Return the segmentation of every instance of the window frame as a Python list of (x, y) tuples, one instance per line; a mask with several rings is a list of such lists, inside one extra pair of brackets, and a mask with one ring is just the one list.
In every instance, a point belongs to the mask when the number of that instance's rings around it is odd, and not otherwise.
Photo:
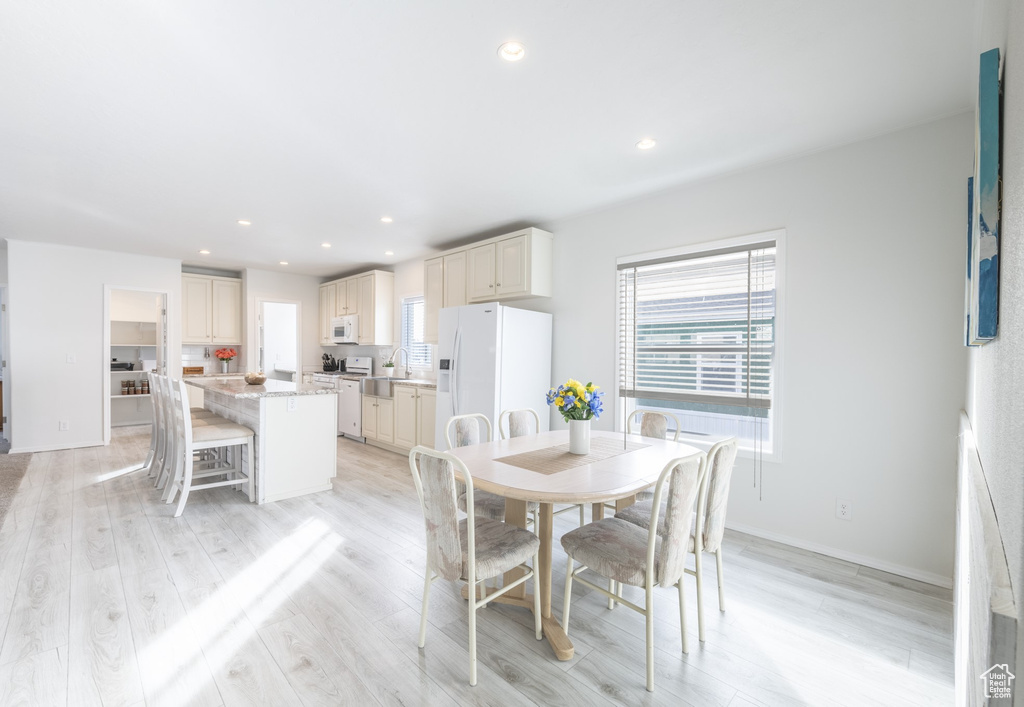
[[(423, 341), (406, 341), (406, 319), (407, 305), (415, 306), (417, 302), (421, 305), (424, 319), (425, 317), (425, 298), (423, 294), (416, 295), (414, 294), (401, 297), (399, 303), (399, 347), (405, 347), (408, 357), (407, 369), (415, 371), (432, 371), (434, 352), (430, 343)], [(424, 364), (414, 364), (411, 349), (413, 344), (426, 347), (428, 362)]]
[[(674, 248), (622, 256), (616, 259), (615, 286), (615, 339), (617, 350), (620, 344), (622, 333), (619, 287), (619, 267), (650, 260), (687, 256), (728, 248), (742, 247), (770, 240), (776, 242), (775, 271), (776, 292), (775, 297), (775, 346), (772, 370), (774, 383), (771, 400), (772, 418), (772, 448), (770, 452), (758, 450), (746, 441), (740, 440), (739, 455), (744, 458), (758, 458), (775, 463), (783, 461), (784, 437), (784, 395), (786, 295), (786, 229), (777, 229), (740, 236), (697, 242)], [(613, 401), (616, 431), (624, 432), (624, 417), (636, 408), (636, 398), (629, 398), (618, 395), (618, 384), (623, 374), (619, 352), (615, 356), (615, 380), (616, 394)]]

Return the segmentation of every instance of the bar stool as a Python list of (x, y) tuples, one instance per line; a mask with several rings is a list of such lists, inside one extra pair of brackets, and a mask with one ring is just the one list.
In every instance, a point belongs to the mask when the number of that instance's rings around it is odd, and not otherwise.
[[(173, 516), (178, 517), (182, 513), (188, 497), (192, 491), (232, 485), (247, 487), (250, 502), (255, 501), (254, 468), (254, 432), (248, 427), (231, 422), (224, 418), (214, 417), (193, 421), (188, 404), (187, 391), (183, 380), (170, 382), (174, 424), (173, 436), (175, 444), (173, 475), (168, 482), (166, 503), (173, 503), (177, 494), (179, 499)], [(195, 457), (197, 452), (220, 447), (234, 448), (233, 453), (213, 462), (213, 468), (197, 472), (195, 468)], [(195, 484), (195, 480), (213, 476), (226, 476), (223, 480)], [(243, 469), (243, 458), (241, 453), (244, 446), (249, 469)], [(230, 455), (232, 461), (231, 466), (223, 466)]]

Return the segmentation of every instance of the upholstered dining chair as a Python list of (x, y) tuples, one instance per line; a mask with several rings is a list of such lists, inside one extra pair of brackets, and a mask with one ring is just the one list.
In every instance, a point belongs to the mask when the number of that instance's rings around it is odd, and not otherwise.
[[(540, 542), (536, 535), (516, 526), (487, 518), (477, 518), (472, 476), (464, 463), (453, 455), (418, 446), (411, 450), (409, 457), (410, 466), (425, 522), (427, 546), (427, 557), (418, 647), (425, 648), (429, 594), (432, 582), (439, 577), (451, 581), (466, 581), (469, 588), (469, 636), (470, 686), (477, 684), (476, 629), (476, 611), (498, 597), (533, 578), (535, 636), (538, 641), (542, 638), (539, 577), (537, 573)], [(523, 576), (488, 594), (485, 580), (499, 576), (518, 567), (524, 572)], [(459, 521), (457, 510), (457, 475), (461, 476), (468, 502), (467, 518)], [(525, 564), (532, 557), (532, 567)]]
[[(572, 584), (574, 580), (644, 615), (646, 619), (646, 687), (649, 692), (654, 690), (654, 611), (653, 590), (655, 586), (677, 587), (679, 596), (682, 650), (688, 652), (683, 581), (691, 517), (706, 468), (706, 454), (700, 452), (671, 460), (663, 469), (656, 484), (648, 529), (615, 517), (598, 520), (563, 535), (560, 542), (568, 557), (562, 625), (568, 636)], [(608, 591), (578, 575), (588, 568), (617, 584), (626, 584), (645, 588), (645, 605), (639, 606), (617, 595), (613, 584)], [(660, 536), (656, 531), (661, 520), (667, 532)], [(666, 499), (664, 516), (662, 518), (662, 498)], [(577, 560), (583, 565), (574, 569)]]
[[(644, 437), (664, 440), (669, 438), (669, 428), (668, 424), (670, 420), (674, 423), (674, 432), (671, 437), (672, 441), (678, 442), (681, 427), (678, 418), (673, 414), (665, 412), (640, 409), (636, 409), (626, 418), (627, 434), (635, 434), (635, 424), (638, 417), (640, 425), (639, 430), (640, 435)], [(650, 501), (653, 497), (653, 492), (644, 490), (636, 494), (636, 501)]]
[[(699, 641), (704, 642), (705, 636), (702, 594), (702, 557), (705, 552), (714, 553), (716, 557), (719, 609), (724, 612), (724, 584), (722, 550), (727, 506), (731, 477), (738, 450), (738, 440), (734, 437), (716, 443), (708, 453), (707, 471), (699, 492), (694, 530), (690, 538), (688, 550), (695, 555), (694, 570), (686, 569), (686, 573), (695, 577), (697, 600)], [(637, 503), (617, 513), (615, 517), (648, 529), (651, 518), (652, 500)], [(658, 530), (659, 534), (667, 533), (667, 528), (659, 522)], [(664, 502), (658, 516), (665, 518)]]
[[(449, 449), (490, 442), (493, 434), (490, 421), (487, 416), (479, 413), (471, 413), (450, 417), (445, 428), (445, 438)], [(492, 520), (503, 521), (505, 517), (505, 498), (499, 495), (479, 490), (475, 496), (477, 512)], [(528, 502), (528, 511), (532, 516), (533, 527), (536, 531), (539, 509), (539, 504), (535, 502)], [(457, 487), (460, 492), (458, 500), (459, 509), (466, 512), (467, 508), (465, 490), (460, 483)], [(486, 430), (486, 437), (482, 437), (481, 430)]]
[[(500, 413), (498, 421), (498, 428), (502, 439), (524, 436), (540, 433), (540, 419), (538, 413), (533, 408), (523, 408), (525, 409), (507, 410)], [(578, 509), (580, 526), (585, 525), (585, 503), (584, 504), (570, 505), (553, 512), (553, 515), (558, 515)], [(508, 434), (505, 433), (507, 423)], [(531, 427), (531, 418), (533, 423)]]

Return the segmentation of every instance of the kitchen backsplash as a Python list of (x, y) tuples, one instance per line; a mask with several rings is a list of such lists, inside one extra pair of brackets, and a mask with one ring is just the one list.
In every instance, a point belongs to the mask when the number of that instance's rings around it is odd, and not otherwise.
[(228, 369), (231, 373), (241, 372), (240, 363), (244, 358), (243, 347), (239, 346), (224, 347), (212, 345), (182, 345), (182, 366), (204, 366), (204, 373), (221, 373), (221, 361), (215, 357), (214, 352), (220, 348), (232, 348), (239, 353), (237, 357), (229, 362)]

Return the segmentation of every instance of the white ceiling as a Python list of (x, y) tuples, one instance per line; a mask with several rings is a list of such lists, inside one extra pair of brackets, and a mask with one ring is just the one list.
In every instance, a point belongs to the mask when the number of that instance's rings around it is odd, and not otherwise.
[[(0, 13), (0, 237), (68, 244), (164, 256), (213, 267), (256, 267), (324, 275), (411, 258), (453, 240), (551, 221), (702, 177), (846, 142), (970, 109), (975, 11), (973, 0), (682, 0), (638, 2), (571, 0), (393, 2), (314, 0), (290, 3), (267, 0), (140, 0), (61, 2), (6, 0)], [(512, 65), (497, 58), (497, 46), (512, 38), (526, 44), (526, 58)], [(647, 135), (659, 141), (654, 150), (638, 151), (633, 145)]]

